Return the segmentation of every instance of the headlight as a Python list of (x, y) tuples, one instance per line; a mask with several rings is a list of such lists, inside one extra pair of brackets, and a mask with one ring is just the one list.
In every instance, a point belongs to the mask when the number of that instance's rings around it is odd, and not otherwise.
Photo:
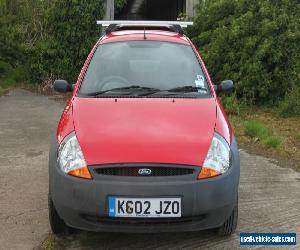
[(73, 132), (70, 134), (64, 139), (59, 148), (58, 159), (59, 166), (61, 170), (65, 173), (69, 175), (75, 176), (83, 178), (90, 179), (92, 178), (89, 171), (85, 160), (79, 144), (76, 136), (75, 132)]
[(209, 149), (205, 160), (202, 167), (200, 174), (199, 173), (198, 179), (208, 178), (210, 177), (217, 176), (226, 172), (230, 167), (230, 148), (228, 144), (225, 139), (221, 136), (219, 134), (215, 133), (214, 135)]

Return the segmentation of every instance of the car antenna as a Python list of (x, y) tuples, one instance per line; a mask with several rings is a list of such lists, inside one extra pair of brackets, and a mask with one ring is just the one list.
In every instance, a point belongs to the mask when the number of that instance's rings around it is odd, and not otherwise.
[(146, 26), (144, 26), (144, 40), (146, 40)]

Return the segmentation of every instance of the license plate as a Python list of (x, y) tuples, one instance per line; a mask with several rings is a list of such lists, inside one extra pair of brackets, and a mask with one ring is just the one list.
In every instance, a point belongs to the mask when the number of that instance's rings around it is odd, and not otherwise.
[(146, 217), (150, 218), (163, 217), (181, 217), (181, 198), (129, 198), (109, 197), (108, 201), (108, 205), (109, 217)]

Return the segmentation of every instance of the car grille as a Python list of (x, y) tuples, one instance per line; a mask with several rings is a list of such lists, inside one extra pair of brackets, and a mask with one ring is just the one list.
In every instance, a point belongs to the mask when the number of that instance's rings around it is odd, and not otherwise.
[[(136, 167), (138, 166), (121, 167), (115, 166), (117, 167), (106, 167), (96, 168), (95, 171), (96, 173), (101, 175), (118, 176), (124, 176), (143, 177), (147, 177), (172, 176), (189, 175), (193, 174), (195, 170), (190, 168), (171, 167), (163, 166), (162, 167), (158, 166), (154, 167), (150, 166), (144, 166)], [(142, 169), (145, 169), (150, 170), (151, 173), (145, 174), (141, 174), (138, 172)]]
[(102, 217), (87, 215), (81, 215), (82, 218), (90, 222), (110, 225), (136, 225), (134, 226), (143, 225), (172, 225), (189, 223), (193, 223), (199, 222), (205, 219), (206, 215), (202, 215), (193, 217), (171, 218), (149, 218), (151, 219), (143, 218), (116, 218)]

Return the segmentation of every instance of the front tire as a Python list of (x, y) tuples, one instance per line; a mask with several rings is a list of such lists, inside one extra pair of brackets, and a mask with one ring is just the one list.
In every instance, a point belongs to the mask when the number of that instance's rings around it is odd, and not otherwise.
[(60, 217), (57, 212), (52, 200), (50, 193), (48, 196), (48, 204), (49, 216), (49, 220), (52, 232), (56, 235), (62, 235), (70, 233), (70, 229)]
[(238, 199), (237, 197), (236, 203), (232, 212), (228, 219), (227, 219), (221, 227), (219, 227), (217, 232), (219, 236), (228, 236), (234, 233), (236, 229), (237, 225), (238, 217)]

